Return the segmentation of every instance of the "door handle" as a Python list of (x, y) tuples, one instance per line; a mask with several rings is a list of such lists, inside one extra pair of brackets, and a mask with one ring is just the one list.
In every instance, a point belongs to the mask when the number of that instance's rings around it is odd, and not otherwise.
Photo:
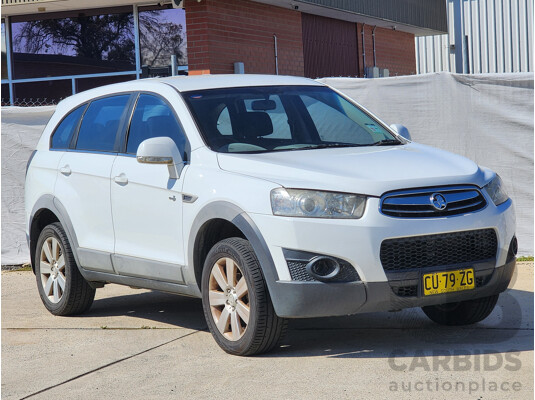
[(122, 173), (117, 176), (114, 177), (114, 181), (118, 184), (122, 185), (126, 185), (128, 183), (128, 179), (124, 173)]
[(70, 165), (66, 165), (62, 167), (61, 166), (60, 171), (61, 173), (66, 176), (69, 176), (72, 172), (69, 166)]

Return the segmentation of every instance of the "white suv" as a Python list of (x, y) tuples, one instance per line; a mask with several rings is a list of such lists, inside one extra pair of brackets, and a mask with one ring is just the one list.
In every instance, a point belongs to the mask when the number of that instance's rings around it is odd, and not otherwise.
[(305, 78), (244, 75), (224, 75), (141, 80), (97, 88), (70, 97), (59, 104), (28, 163), (26, 183), (27, 235), (39, 293), (47, 309), (55, 315), (79, 314), (90, 309), (96, 289), (109, 282), (202, 298), (207, 325), (218, 344), (230, 354), (247, 355), (268, 351), (276, 345), (284, 332), (287, 318), (335, 316), (420, 306), (434, 322), (451, 325), (471, 324), (488, 317), (511, 278), (515, 267), (516, 243), (514, 210), (497, 174), (457, 155), (411, 142), (407, 130), (398, 124), (390, 127), (344, 95), (320, 83)]

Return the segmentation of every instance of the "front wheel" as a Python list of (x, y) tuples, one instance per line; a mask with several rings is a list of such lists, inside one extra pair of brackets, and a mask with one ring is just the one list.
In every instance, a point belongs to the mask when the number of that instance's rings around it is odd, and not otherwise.
[(258, 260), (249, 242), (240, 238), (230, 238), (218, 242), (208, 253), (204, 266), (202, 277), (202, 296), (204, 312), (208, 327), (219, 346), (228, 353), (241, 356), (257, 354), (269, 351), (278, 344), (286, 328), (286, 320), (278, 317), (275, 313)]
[(35, 273), (40, 296), (44, 305), (52, 314), (62, 316), (82, 313), (88, 310), (92, 304), (95, 294), (95, 289), (88, 284), (79, 272), (71, 247), (64, 230), (60, 223), (54, 223), (45, 227), (38, 238), (35, 257)]
[(422, 307), (423, 312), (433, 321), (442, 325), (457, 326), (473, 324), (481, 321), (490, 315), (496, 304), (499, 296), (498, 294), (492, 296), (453, 303)]

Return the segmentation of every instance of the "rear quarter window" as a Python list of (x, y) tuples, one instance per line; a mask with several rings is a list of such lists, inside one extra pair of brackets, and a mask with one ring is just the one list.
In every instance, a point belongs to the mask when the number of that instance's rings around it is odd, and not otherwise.
[(85, 104), (72, 111), (65, 117), (63, 119), (57, 127), (56, 127), (51, 140), (51, 149), (68, 149), (73, 135), (75, 131), (78, 126), (79, 121), (87, 105)]

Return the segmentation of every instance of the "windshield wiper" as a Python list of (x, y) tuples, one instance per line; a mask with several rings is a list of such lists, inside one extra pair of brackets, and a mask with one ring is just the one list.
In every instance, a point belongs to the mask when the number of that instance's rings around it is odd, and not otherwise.
[(395, 145), (399, 145), (403, 144), (399, 141), (395, 139), (385, 139), (381, 140), (370, 145), (373, 146), (378, 146)]
[(356, 147), (365, 146), (361, 144), (338, 143), (324, 143), (322, 144), (314, 144), (300, 147), (281, 149), (276, 149), (279, 150), (291, 151), (298, 150), (318, 149), (329, 148), (335, 148), (352, 147)]

